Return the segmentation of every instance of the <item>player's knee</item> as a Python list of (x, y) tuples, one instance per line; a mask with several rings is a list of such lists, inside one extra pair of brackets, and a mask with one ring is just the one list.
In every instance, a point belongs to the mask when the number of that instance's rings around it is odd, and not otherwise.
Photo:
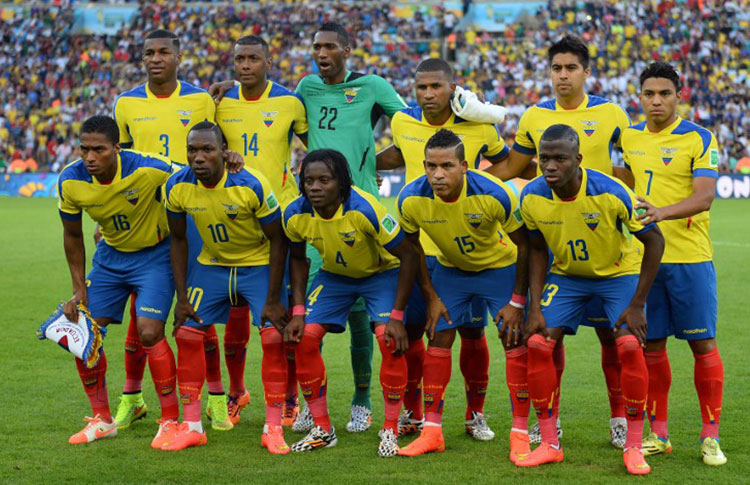
[(150, 347), (155, 345), (164, 338), (163, 326), (159, 325), (149, 324), (144, 325), (139, 325), (138, 331), (139, 335), (142, 345), (146, 347)]
[(463, 327), (458, 329), (458, 332), (462, 339), (474, 340), (481, 339), (484, 335), (484, 327), (480, 327), (466, 328)]
[(704, 354), (708, 353), (712, 351), (717, 347), (715, 338), (709, 338), (711, 339), (691, 340), (688, 341), (691, 349), (694, 354)]
[(643, 355), (643, 351), (640, 343), (636, 337), (632, 335), (623, 335), (625, 336), (618, 337), (616, 341), (617, 342), (618, 356), (623, 366), (623, 368), (628, 365), (638, 363), (641, 359), (645, 359)]
[(603, 346), (615, 346), (616, 342), (614, 332), (609, 328), (596, 328), (596, 333), (600, 343)]
[(540, 358), (551, 357), (554, 350), (554, 341), (547, 341), (546, 337), (540, 334), (535, 334), (528, 339), (527, 344), (530, 360)]
[(666, 349), (667, 338), (662, 338), (664, 339), (647, 340), (645, 350), (645, 352), (660, 352)]

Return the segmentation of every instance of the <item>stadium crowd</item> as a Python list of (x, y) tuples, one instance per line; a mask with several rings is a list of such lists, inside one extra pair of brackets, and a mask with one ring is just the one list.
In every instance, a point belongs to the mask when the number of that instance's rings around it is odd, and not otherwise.
[[(184, 43), (181, 78), (206, 88), (213, 82), (231, 77), (231, 45), (242, 34), (252, 33), (268, 38), (275, 60), (270, 77), (291, 89), (311, 69), (311, 33), (324, 21), (338, 21), (348, 26), (356, 42), (349, 69), (377, 73), (389, 80), (410, 105), (415, 102), (411, 82), (414, 69), (422, 58), (441, 55), (444, 35), (464, 84), (483, 93), (487, 100), (507, 106), (511, 112), (503, 127), (506, 138), (512, 141), (519, 117), (527, 106), (552, 96), (543, 58), (548, 41), (572, 31), (588, 42), (594, 61), (588, 87), (591, 93), (611, 98), (625, 108), (634, 120), (642, 120), (634, 80), (648, 61), (660, 58), (678, 64), (685, 79), (681, 115), (713, 129), (720, 143), (723, 172), (740, 171), (745, 162), (750, 172), (750, 76), (750, 17), (734, 1), (664, 0), (631, 3), (608, 0), (581, 2), (549, 2), (547, 7), (495, 34), (471, 30), (450, 32), (455, 21), (452, 13), (436, 9), (415, 13), (413, 18), (398, 16), (390, 3), (334, 4), (267, 2), (242, 7), (237, 4), (204, 6), (144, 4), (130, 25), (110, 37), (73, 34), (73, 7), (29, 6), (22, 16), (5, 9), (0, 17), (0, 69), (0, 171), (58, 171), (76, 156), (75, 136), (87, 115), (108, 113), (117, 94), (142, 82), (145, 76), (137, 40), (154, 28), (163, 27), (178, 32)], [(388, 128), (384, 130), (379, 148), (389, 142)]]

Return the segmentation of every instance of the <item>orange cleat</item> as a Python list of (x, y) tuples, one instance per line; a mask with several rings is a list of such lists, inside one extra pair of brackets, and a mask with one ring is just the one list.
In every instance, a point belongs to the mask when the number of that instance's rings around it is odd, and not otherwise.
[(282, 427), (290, 427), (293, 425), (299, 414), (300, 410), (298, 401), (296, 397), (295, 397), (285, 400), (283, 407), (282, 414)]
[(533, 467), (545, 464), (562, 462), (564, 456), (562, 447), (556, 448), (548, 443), (542, 442), (534, 451), (522, 457), (518, 457), (514, 463), (516, 466), (523, 467)]
[(249, 404), (250, 400), (250, 394), (246, 389), (243, 394), (238, 397), (234, 398), (232, 396), (228, 396), (227, 401), (228, 414), (229, 418), (233, 425), (237, 425), (240, 420), (240, 414), (243, 409)]
[(117, 437), (117, 432), (116, 421), (110, 418), (109, 422), (104, 421), (98, 413), (95, 417), (85, 417), (84, 419), (87, 423), (84, 429), (73, 435), (69, 438), (69, 443), (74, 445), (88, 443), (100, 439)]
[(519, 431), (511, 430), (510, 435), (510, 461), (515, 464), (517, 460), (522, 458), (531, 453), (530, 447), (529, 434)]
[(624, 450), (623, 459), (625, 465), (628, 473), (635, 475), (644, 475), (649, 474), (651, 470), (645, 459), (641, 450), (637, 448), (631, 447)]
[(207, 439), (205, 433), (190, 430), (188, 424), (183, 422), (179, 427), (162, 445), (161, 450), (176, 451), (195, 446), (201, 446), (207, 444)]
[(155, 449), (162, 449), (162, 445), (170, 439), (179, 428), (179, 425), (176, 421), (159, 419), (158, 422), (159, 426), (159, 430), (154, 438), (151, 443), (151, 447)]
[(271, 426), (265, 425), (263, 435), (262, 433), (261, 442), (262, 446), (268, 449), (271, 454), (285, 454), (290, 453), (291, 450), (284, 439), (282, 426)]
[(398, 450), (398, 456), (416, 456), (431, 452), (436, 452), (440, 453), (445, 451), (445, 444), (441, 426), (431, 426), (425, 425), (419, 437), (408, 445)]

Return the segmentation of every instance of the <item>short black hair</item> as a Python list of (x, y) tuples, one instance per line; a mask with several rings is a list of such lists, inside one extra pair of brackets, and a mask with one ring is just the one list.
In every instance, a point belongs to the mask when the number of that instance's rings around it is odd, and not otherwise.
[(682, 86), (679, 72), (675, 67), (668, 63), (660, 61), (656, 61), (647, 66), (641, 73), (639, 78), (641, 90), (645, 81), (650, 78), (664, 78), (670, 80), (674, 84), (676, 92), (680, 92)]
[(306, 199), (307, 197), (304, 184), (306, 170), (312, 162), (321, 162), (325, 164), (339, 183), (340, 195), (344, 201), (350, 196), (351, 188), (353, 184), (348, 162), (343, 154), (337, 150), (329, 149), (318, 149), (310, 152), (305, 156), (301, 163), (299, 171), (299, 190)]
[(226, 143), (225, 138), (221, 129), (218, 125), (207, 120), (198, 123), (191, 128), (188, 133), (188, 137), (193, 131), (211, 131), (219, 142), (219, 147), (223, 148)]
[(589, 50), (587, 46), (579, 37), (571, 35), (566, 35), (550, 46), (548, 50), (548, 61), (551, 63), (555, 55), (563, 53), (571, 53), (576, 55), (584, 69), (589, 68), (590, 58)]
[(178, 52), (180, 51), (180, 43), (179, 38), (177, 35), (170, 31), (162, 29), (158, 29), (150, 32), (145, 38), (145, 40), (152, 39), (172, 39), (173, 43), (175, 47)]
[(269, 45), (262, 37), (254, 35), (248, 35), (242, 37), (236, 41), (235, 45), (258, 45), (262, 46), (262, 49), (267, 56), (269, 52)]
[(547, 128), (541, 136), (540, 141), (556, 141), (566, 139), (572, 141), (579, 147), (580, 145), (580, 139), (578, 133), (571, 126), (564, 124), (554, 124)]
[(465, 160), (465, 151), (464, 146), (460, 138), (453, 132), (447, 129), (441, 129), (430, 137), (425, 145), (424, 153), (426, 154), (428, 149), (455, 148), (455, 155), (458, 159), (460, 163)]
[(80, 134), (89, 133), (97, 133), (105, 135), (110, 142), (114, 145), (119, 144), (119, 129), (117, 123), (112, 117), (103, 115), (98, 115), (87, 118), (83, 123), (80, 130)]
[(341, 25), (337, 23), (332, 22), (328, 22), (321, 25), (313, 35), (313, 40), (315, 35), (319, 32), (334, 32), (337, 34), (338, 40), (343, 48), (350, 46), (350, 38), (349, 34), (345, 28)]
[(445, 60), (437, 58), (429, 58), (424, 60), (418, 65), (416, 69), (416, 73), (423, 72), (433, 72), (440, 71), (446, 74), (449, 79), (453, 79), (453, 71), (451, 67)]

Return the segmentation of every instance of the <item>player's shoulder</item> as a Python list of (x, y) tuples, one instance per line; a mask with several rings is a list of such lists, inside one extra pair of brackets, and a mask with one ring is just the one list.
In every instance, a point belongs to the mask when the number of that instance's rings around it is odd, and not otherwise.
[(307, 214), (311, 216), (314, 214), (313, 208), (306, 196), (300, 195), (289, 203), (283, 210), (284, 224), (286, 225), (293, 216), (298, 215)]
[(597, 170), (584, 168), (587, 176), (586, 189), (586, 196), (596, 196), (608, 194), (622, 201), (629, 210), (632, 209), (632, 202), (631, 195), (628, 188), (622, 181)]
[(153, 169), (168, 173), (172, 173), (172, 166), (170, 160), (162, 156), (156, 154), (127, 149), (123, 149), (119, 153), (122, 167), (121, 174), (123, 178), (133, 173), (140, 168)]
[(189, 166), (187, 166), (173, 173), (168, 179), (166, 183), (166, 190), (168, 195), (176, 185), (182, 184), (186, 184), (197, 185), (197, 178), (194, 173)]
[(268, 93), (268, 98), (281, 98), (288, 97), (295, 98), (301, 101), (301, 99), (299, 95), (283, 86), (272, 81), (268, 82), (272, 84)]
[(521, 192), (521, 203), (523, 204), (527, 197), (531, 196), (535, 196), (551, 200), (554, 199), (551, 189), (546, 182), (543, 176), (538, 176), (525, 185)]
[(467, 185), (466, 192), (467, 197), (486, 195), (495, 199), (501, 203), (506, 209), (510, 209), (511, 197), (515, 197), (515, 193), (501, 181), (493, 176), (478, 170), (473, 169), (469, 169), (466, 174), (466, 181)]
[(552, 98), (547, 100), (542, 101), (528, 108), (526, 112), (545, 111), (555, 111), (556, 107), (556, 98)]
[(412, 197), (425, 198), (434, 198), (434, 193), (426, 174), (418, 177), (405, 185), (399, 193), (397, 201), (400, 210), (406, 200)]
[(233, 101), (238, 101), (240, 98), (240, 85), (236, 84), (230, 89), (226, 92), (219, 103), (219, 107), (222, 107), (223, 103), (225, 105), (230, 103)]
[(395, 122), (414, 121), (421, 122), (422, 118), (422, 111), (421, 107), (417, 106), (410, 106), (400, 110), (393, 115), (392, 123)]
[(135, 87), (118, 95), (116, 101), (127, 99), (144, 99), (148, 98), (146, 87), (146, 83)]
[(606, 98), (600, 96), (594, 95), (588, 95), (588, 101), (586, 107), (588, 108), (592, 108), (600, 106), (607, 108), (617, 109), (621, 109), (618, 104)]
[(631, 125), (625, 129), (624, 134), (627, 133), (645, 132), (647, 121), (643, 121), (637, 124)]
[(225, 188), (234, 187), (246, 187), (252, 189), (255, 193), (259, 201), (262, 200), (264, 195), (264, 187), (268, 187), (269, 183), (263, 174), (255, 168), (245, 167), (244, 168), (235, 173), (227, 173)]
[(208, 91), (199, 87), (193, 85), (184, 81), (180, 81), (180, 86), (179, 97), (188, 97), (192, 96), (201, 97), (206, 97), (210, 98)]
[(378, 209), (385, 210), (381, 203), (371, 194), (357, 187), (352, 186), (349, 197), (345, 200), (343, 210), (344, 214), (352, 212), (361, 214), (372, 224), (374, 228), (378, 228)]
[(66, 165), (59, 174), (58, 183), (61, 184), (65, 181), (72, 180), (87, 182), (92, 182), (92, 177), (85, 168), (85, 162), (81, 159), (79, 159)]
[(703, 145), (704, 153), (708, 148), (714, 138), (713, 133), (708, 129), (688, 120), (682, 119), (678, 125), (673, 130), (671, 134), (674, 135), (689, 135), (693, 134), (699, 137)]

